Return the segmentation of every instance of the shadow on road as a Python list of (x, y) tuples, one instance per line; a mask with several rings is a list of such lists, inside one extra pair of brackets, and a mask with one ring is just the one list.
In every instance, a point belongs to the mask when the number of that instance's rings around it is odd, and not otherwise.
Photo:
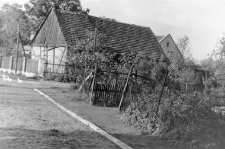
[(21, 84), (17, 85), (13, 84), (14, 85), (10, 84), (12, 85), (8, 84), (6, 85), (0, 84), (0, 87), (9, 88), (18, 88), (27, 89), (31, 89), (33, 88), (23, 85), (19, 85)]
[(34, 149), (57, 149), (61, 148), (66, 149), (72, 149), (76, 148), (83, 149), (90, 149), (88, 148), (97, 149), (101, 149), (105, 148), (114, 149), (118, 148), (117, 146), (109, 141), (105, 138), (98, 134), (94, 132), (84, 131), (64, 132), (57, 130), (54, 129), (50, 130), (35, 130), (16, 128), (0, 128), (0, 148), (3, 149), (12, 149), (10, 148), (17, 149), (27, 148)]

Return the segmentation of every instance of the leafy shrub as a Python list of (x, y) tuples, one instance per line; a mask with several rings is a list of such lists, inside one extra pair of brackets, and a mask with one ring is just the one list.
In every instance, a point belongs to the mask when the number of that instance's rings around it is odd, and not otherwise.
[(79, 84), (77, 83), (70, 85), (70, 90), (73, 91), (77, 90), (79, 88)]
[(22, 72), (20, 72), (16, 74), (18, 75), (16, 76), (22, 76), (23, 75)]
[(82, 92), (75, 92), (74, 96), (72, 100), (79, 101), (87, 102), (88, 104), (89, 100), (89, 93), (84, 92), (80, 91)]
[(9, 75), (14, 76), (15, 74), (16, 73), (10, 72)]
[(56, 74), (54, 73), (46, 73), (48, 74), (44, 74), (44, 79), (48, 81), (54, 81), (56, 78)]
[[(225, 91), (224, 88), (210, 88), (204, 87), (198, 90), (198, 84), (203, 84), (199, 80), (197, 75), (187, 67), (174, 65), (175, 66), (169, 66), (169, 72), (167, 81), (165, 83), (165, 74), (162, 70), (166, 67), (151, 69), (156, 72), (150, 74), (155, 74), (156, 83), (153, 90), (148, 82), (139, 81), (139, 86), (142, 86), (142, 89), (135, 100), (129, 99), (130, 103), (122, 114), (122, 117), (125, 122), (135, 127), (144, 134), (147, 134), (159, 136), (163, 139), (167, 140), (173, 148), (183, 148), (188, 146), (190, 148), (203, 148), (212, 147), (219, 148), (223, 142), (219, 139), (225, 137), (225, 133), (221, 133), (221, 129), (225, 131), (225, 119), (222, 115), (221, 110), (215, 109), (215, 106), (225, 106), (224, 100), (218, 100), (215, 95), (225, 95)], [(162, 91), (164, 85), (164, 90)], [(160, 65), (156, 66), (160, 67)]]
[[(163, 101), (159, 108), (159, 112), (157, 116), (155, 114), (157, 102), (153, 97), (145, 96), (144, 95), (140, 96), (138, 101), (131, 103), (126, 109), (122, 115), (123, 120), (127, 123), (135, 127), (141, 132), (145, 134), (157, 135), (171, 143), (171, 146), (175, 145), (186, 145), (197, 146), (199, 147), (199, 143), (194, 145), (191, 141), (195, 140), (199, 141), (205, 145), (208, 143), (217, 143), (216, 146), (221, 145), (222, 142), (218, 142), (218, 138), (224, 138), (225, 134), (221, 133), (221, 129), (225, 129), (225, 118), (222, 116), (221, 111), (217, 113), (212, 109), (215, 105), (214, 99), (207, 96), (203, 93), (193, 93), (189, 94), (183, 93), (182, 94), (170, 95), (170, 97), (165, 95), (162, 100)], [(203, 134), (209, 138), (205, 138), (201, 135), (203, 135)], [(182, 146), (177, 148), (183, 148)], [(215, 139), (215, 135), (217, 136)]]
[(65, 83), (72, 82), (76, 82), (77, 80), (76, 76), (72, 74), (64, 74), (50, 73), (44, 73), (44, 79), (50, 81), (64, 82)]
[(64, 78), (64, 75), (60, 74), (56, 75), (56, 76), (54, 80), (58, 82), (63, 82)]

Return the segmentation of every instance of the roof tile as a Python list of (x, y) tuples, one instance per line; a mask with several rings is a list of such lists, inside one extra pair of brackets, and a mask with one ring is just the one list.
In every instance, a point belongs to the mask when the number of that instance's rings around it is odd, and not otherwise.
[(55, 14), (57, 19), (66, 43), (69, 45), (75, 45), (77, 38), (80, 39), (86, 37), (86, 30), (93, 31), (97, 28), (98, 32), (104, 34), (105, 38), (105, 45), (111, 49), (111, 52), (122, 53), (131, 53), (131, 51), (136, 52), (142, 51), (143, 52), (153, 56), (155, 58), (159, 59), (164, 53), (159, 43), (158, 42), (156, 37), (152, 31), (149, 27), (145, 27), (134, 25), (112, 21), (107, 20), (89, 15), (79, 14), (68, 12), (61, 12), (54, 10), (50, 12)]

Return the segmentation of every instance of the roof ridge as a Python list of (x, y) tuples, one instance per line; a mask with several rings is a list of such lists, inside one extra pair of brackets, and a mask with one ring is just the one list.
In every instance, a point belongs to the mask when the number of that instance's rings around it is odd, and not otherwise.
[[(65, 42), (68, 46), (76, 44), (76, 40), (86, 37), (86, 30), (92, 31), (97, 27), (101, 33), (102, 32), (108, 37), (104, 39), (106, 47), (110, 49), (111, 52), (122, 53), (127, 53), (133, 50), (137, 51), (142, 51), (147, 54), (150, 54), (150, 56), (155, 58), (160, 59), (161, 55), (164, 55), (163, 51), (154, 34), (150, 27), (147, 27), (131, 24), (116, 21), (112, 21), (102, 18), (77, 12), (60, 11), (54, 10), (52, 15), (47, 17), (56, 17), (59, 27), (62, 32), (62, 36), (64, 36)], [(50, 33), (45, 33), (45, 31), (52, 27), (51, 25), (48, 25), (53, 23), (54, 19), (50, 18), (45, 26), (42, 26), (43, 32), (41, 32), (34, 45), (44, 45), (49, 44), (49, 46), (55, 45), (56, 46), (64, 46), (64, 42), (62, 42), (60, 37), (56, 35), (58, 37), (52, 37), (52, 34), (59, 34), (56, 32), (52, 32), (51, 37), (47, 43), (43, 39), (50, 35)], [(55, 25), (53, 30), (57, 30), (59, 28)]]
[(120, 23), (121, 24), (133, 26), (145, 28), (152, 29), (150, 27), (144, 26), (133, 24), (123, 22), (115, 21), (106, 20), (106, 19), (94, 16), (90, 15), (87, 15), (89, 16), (97, 18), (108, 22)]
[(169, 34), (167, 34), (163, 36), (159, 41), (160, 42), (166, 38)]
[(91, 15), (82, 13), (72, 12), (61, 10), (62, 11), (54, 10), (55, 11), (61, 13), (65, 13), (77, 15), (86, 16), (96, 18), (100, 20), (103, 20), (109, 22), (121, 24), (132, 26), (144, 28), (151, 29), (150, 27), (144, 26), (133, 24), (122, 22), (118, 21), (114, 21), (106, 20), (106, 19)]
[(86, 15), (84, 16), (88, 15), (80, 12), (74, 12), (63, 10), (55, 10), (57, 9), (53, 10), (56, 12), (63, 13), (67, 13), (81, 15)]

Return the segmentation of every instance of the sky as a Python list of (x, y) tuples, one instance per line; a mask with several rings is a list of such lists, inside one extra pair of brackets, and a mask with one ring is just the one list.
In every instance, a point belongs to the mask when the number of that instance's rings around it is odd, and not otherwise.
[[(139, 25), (143, 26), (150, 27), (155, 34), (156, 35), (162, 35), (171, 34), (175, 41), (181, 38), (185, 35), (190, 38), (190, 49), (195, 59), (200, 60), (207, 58), (207, 55), (211, 53), (216, 48), (216, 44), (225, 32), (225, 0), (80, 0), (83, 8), (90, 8), (90, 15), (97, 16), (97, 17), (102, 16), (115, 19), (120, 22)], [(30, 0), (10, 0), (10, 3), (14, 3), (23, 4)], [(0, 5), (1, 5), (9, 1), (6, 0), (1, 0)]]

